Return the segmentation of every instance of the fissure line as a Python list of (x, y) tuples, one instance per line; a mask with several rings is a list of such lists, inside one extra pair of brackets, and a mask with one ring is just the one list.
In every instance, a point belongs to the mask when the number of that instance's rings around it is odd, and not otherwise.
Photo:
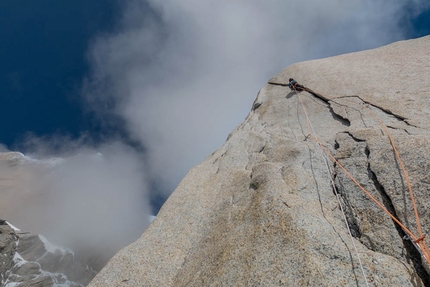
[(315, 141), (330, 158), (357, 186), (361, 190), (397, 224), (403, 229), (405, 233), (409, 236), (416, 247), (426, 260), (429, 265), (430, 263), (430, 254), (427, 246), (424, 240), (425, 236), (423, 235), (415, 200), (407, 173), (403, 163), (400, 158), (400, 155), (388, 130), (379, 118), (367, 106), (367, 108), (375, 119), (380, 123), (388, 137), (395, 153), (398, 162), (403, 172), (407, 184), (415, 214), (418, 232), (418, 236), (414, 235), (405, 225), (385, 208), (386, 207), (374, 197), (353, 177), (331, 153), (318, 139), (315, 132), (313, 130), (307, 110), (297, 91), (306, 91), (323, 100), (326, 100), (326, 98), (303, 86), (300, 86), (300, 90), (296, 89), (295, 85), (291, 85), (290, 88), (295, 91), (297, 95), (306, 117), (308, 133), (308, 137)]
[[(357, 257), (361, 272), (363, 276), (366, 286), (369, 287), (369, 285), (366, 274), (365, 274), (362, 262), (357, 248), (352, 235), (350, 228), (349, 228), (347, 219), (343, 208), (339, 198), (339, 194), (336, 187), (332, 177), (330, 175), (330, 170), (327, 162), (325, 157), (324, 160), (326, 164), (327, 170), (329, 174), (332, 187), (336, 195), (337, 200), (341, 211), (352, 243)], [(322, 146), (319, 141), (314, 130), (312, 125), (306, 108), (299, 95), (293, 85), (293, 88), (296, 92), (299, 101), (304, 111), (306, 118), (307, 122), (308, 136), (309, 136)], [(315, 134), (315, 136), (312, 135)]]

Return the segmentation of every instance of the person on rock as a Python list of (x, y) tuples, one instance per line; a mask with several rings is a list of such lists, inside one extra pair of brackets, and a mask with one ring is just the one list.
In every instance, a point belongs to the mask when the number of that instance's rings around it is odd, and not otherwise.
[(292, 77), (291, 79), (290, 77), (288, 86), (293, 92), (293, 90), (296, 91), (302, 91), (304, 90), (304, 86), (297, 83), (297, 81), (295, 81)]

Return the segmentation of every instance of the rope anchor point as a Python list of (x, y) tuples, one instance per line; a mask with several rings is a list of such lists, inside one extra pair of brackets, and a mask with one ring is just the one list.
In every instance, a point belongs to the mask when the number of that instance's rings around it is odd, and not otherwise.
[(424, 235), (422, 235), (422, 236), (415, 240), (413, 241), (416, 243), (418, 243), (424, 240), (426, 236)]

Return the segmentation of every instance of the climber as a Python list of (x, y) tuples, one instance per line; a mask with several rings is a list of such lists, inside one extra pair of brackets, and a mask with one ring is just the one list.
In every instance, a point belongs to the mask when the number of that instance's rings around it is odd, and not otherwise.
[(295, 81), (292, 77), (291, 79), (290, 77), (288, 86), (291, 90), (298, 91), (302, 91), (304, 90), (304, 86), (301, 85), (296, 82), (298, 81)]

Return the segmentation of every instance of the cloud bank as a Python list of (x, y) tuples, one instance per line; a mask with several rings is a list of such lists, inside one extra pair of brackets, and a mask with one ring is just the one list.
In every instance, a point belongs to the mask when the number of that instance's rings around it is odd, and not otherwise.
[(148, 203), (145, 170), (139, 155), (131, 148), (119, 142), (106, 143), (94, 148), (80, 145), (75, 149), (70, 145), (66, 156), (63, 151), (61, 158), (46, 154), (46, 150), (55, 150), (50, 141), (32, 138), (33, 155), (27, 156), (20, 154), (3, 154), (3, 159), (0, 155), (0, 189), (2, 193), (2, 201), (0, 205), (1, 218), (6, 218), (20, 229), (44, 235), (54, 244), (72, 249), (78, 257), (95, 269), (101, 268), (116, 251), (137, 239), (149, 224), (150, 209)]
[(114, 32), (102, 35), (95, 39), (88, 54), (93, 72), (86, 82), (86, 99), (101, 117), (113, 114), (124, 120), (127, 132), (146, 147), (148, 159), (149, 177), (160, 184), (165, 196), (171, 193), (179, 181), (191, 167), (202, 161), (205, 157), (222, 144), (229, 132), (244, 119), (258, 91), (269, 78), (288, 65), (295, 62), (377, 47), (407, 37), (408, 19), (428, 6), (425, 1), (388, 0), (368, 1), (356, 0), (346, 1), (334, 0), (322, 1), (236, 0), (204, 1), (186, 0), (146, 1), (132, 0), (125, 3), (121, 20)]

